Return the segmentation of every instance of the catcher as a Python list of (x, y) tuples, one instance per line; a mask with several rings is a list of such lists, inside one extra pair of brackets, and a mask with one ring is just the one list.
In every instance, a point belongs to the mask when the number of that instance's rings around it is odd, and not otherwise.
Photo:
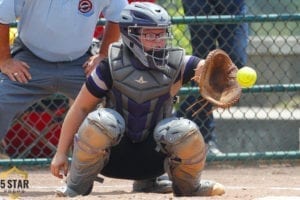
[[(164, 9), (158, 5), (147, 2), (136, 2), (125, 7), (121, 14), (120, 26), (122, 38), (122, 43), (114, 43), (110, 48), (108, 59), (104, 60), (92, 73), (86, 81), (64, 121), (57, 151), (51, 163), (51, 173), (55, 176), (61, 178), (67, 175), (66, 186), (57, 192), (58, 196), (68, 196), (87, 195), (91, 193), (94, 181), (99, 180), (98, 174), (113, 178), (130, 179), (135, 180), (134, 184), (141, 182), (148, 183), (149, 188), (153, 186), (151, 180), (166, 172), (172, 182), (172, 190), (175, 196), (203, 196), (222, 195), (225, 191), (222, 184), (207, 180), (200, 180), (201, 173), (204, 167), (206, 158), (205, 144), (197, 126), (194, 122), (183, 118), (176, 118), (172, 116), (173, 97), (179, 90), (182, 85), (193, 79), (200, 84), (200, 91), (206, 99), (218, 107), (228, 108), (239, 100), (241, 89), (237, 84), (235, 77), (237, 69), (225, 52), (218, 50), (212, 51), (205, 60), (192, 56), (187, 56), (182, 48), (171, 48), (170, 17)], [(70, 170), (68, 170), (68, 151), (74, 141), (73, 155)], [(102, 107), (97, 107), (101, 101)]]

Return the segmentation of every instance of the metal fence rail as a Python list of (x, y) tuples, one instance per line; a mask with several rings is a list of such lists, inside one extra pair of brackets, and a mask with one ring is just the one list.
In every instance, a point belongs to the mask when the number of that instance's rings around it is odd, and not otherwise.
[[(243, 88), (242, 91), (244, 93), (256, 93), (275, 92), (295, 92), (300, 91), (300, 84), (268, 84), (264, 85), (254, 85), (253, 87), (249, 88)], [(199, 92), (199, 88), (197, 87), (184, 87), (180, 89), (180, 93), (178, 94), (182, 95), (192, 93), (198, 94)]]
[(297, 14), (272, 14), (250, 15), (221, 15), (199, 16), (184, 16), (172, 17), (172, 23), (175, 24), (200, 24), (198, 23), (204, 24), (208, 23), (212, 24), (222, 24), (227, 23), (234, 24), (232, 23), (251, 22), (249, 23), (258, 22), (275, 22), (300, 21), (300, 13), (295, 13)]
[[(292, 8), (283, 6), (281, 12), (276, 11), (280, 8), (271, 7), (267, 11), (256, 11), (262, 8), (249, 8), (249, 14), (243, 15), (221, 15), (199, 16), (184, 16), (180, 3), (180, 1), (157, 1), (177, 11), (172, 13), (172, 22), (179, 36), (174, 39), (178, 44), (184, 43), (183, 48), (190, 52), (189, 34), (187, 26), (191, 24), (215, 24), (238, 23), (246, 22), (253, 25), (252, 29), (251, 37), (254, 35), (259, 41), (255, 44), (249, 36), (251, 51), (249, 57), (249, 65), (255, 67), (260, 76), (257, 84), (251, 88), (243, 89), (243, 102), (233, 110), (238, 111), (246, 106), (248, 110), (252, 111), (256, 108), (263, 108), (267, 107), (276, 111), (278, 107), (285, 109), (293, 116), (293, 112), (300, 108), (300, 73), (298, 45), (300, 33), (298, 29), (300, 20), (300, 9), (298, 1), (290, 1), (296, 5)], [(7, 150), (12, 159), (4, 160), (0, 160), (0, 165), (46, 165), (50, 163), (51, 159), (55, 152), (55, 147), (58, 141), (61, 123), (69, 107), (68, 99), (62, 95), (58, 94), (38, 102), (31, 107), (22, 115), (15, 119), (14, 123), (6, 138), (9, 147)], [(208, 156), (207, 162), (220, 161), (241, 161), (246, 162), (250, 160), (295, 160), (300, 159), (300, 147), (297, 149), (294, 141), (293, 146), (290, 150), (277, 149), (273, 151), (264, 151), (260, 150), (253, 152), (226, 152), (222, 155)], [(239, 126), (242, 136), (249, 137), (246, 139), (254, 144), (262, 138), (253, 139), (260, 136), (265, 134), (248, 135), (247, 131), (235, 116), (229, 112), (229, 119)], [(186, 86), (180, 89), (179, 96), (183, 102), (185, 95), (200, 93), (197, 87)], [(269, 32), (273, 34), (270, 41), (276, 48), (277, 53), (271, 53), (267, 52), (271, 46), (265, 44)], [(298, 118), (288, 118), (287, 121), (300, 124)], [(105, 19), (100, 19), (98, 24), (105, 25)], [(253, 132), (260, 132), (254, 124)], [(292, 140), (299, 140), (294, 132)], [(236, 143), (242, 142), (242, 138), (236, 138)], [(237, 127), (231, 127), (230, 131), (235, 131)], [(291, 49), (283, 50), (283, 45)], [(249, 6), (254, 6), (254, 4), (248, 1)], [(277, 2), (287, 5), (282, 1), (278, 0)], [(11, 26), (16, 27), (17, 23), (11, 24)], [(278, 42), (276, 38), (284, 38)], [(289, 130), (290, 124), (285, 128)], [(271, 135), (271, 137), (279, 137), (276, 135)], [(285, 134), (289, 137), (288, 133), (280, 133)], [(262, 51), (266, 51), (262, 56)], [(300, 136), (300, 128), (298, 124), (299, 132)]]

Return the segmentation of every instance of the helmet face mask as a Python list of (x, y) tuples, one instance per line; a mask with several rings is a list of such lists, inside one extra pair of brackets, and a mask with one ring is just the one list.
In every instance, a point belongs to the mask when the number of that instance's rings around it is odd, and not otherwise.
[(170, 17), (166, 11), (159, 5), (147, 2), (136, 2), (132, 3), (125, 7), (121, 14), (120, 26), (122, 39), (124, 44), (130, 49), (141, 62), (144, 66), (148, 68), (161, 69), (167, 64), (168, 54), (168, 49), (171, 48), (172, 37), (170, 29), (171, 29), (171, 24)]
[[(136, 42), (140, 44), (139, 45), (146, 59), (147, 63), (146, 67), (153, 68), (161, 69), (162, 68), (167, 64), (168, 54), (168, 49), (171, 48), (172, 37), (170, 33), (169, 27), (141, 27), (136, 31), (132, 31), (139, 34), (136, 34), (128, 33), (132, 38), (136, 38)], [(131, 26), (127, 29), (130, 30)], [(137, 27), (132, 28), (137, 29)]]

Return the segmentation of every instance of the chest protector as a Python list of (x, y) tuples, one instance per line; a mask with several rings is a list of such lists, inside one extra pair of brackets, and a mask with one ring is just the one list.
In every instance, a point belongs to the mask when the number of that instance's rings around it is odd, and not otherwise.
[(113, 44), (109, 52), (109, 57), (110, 69), (113, 82), (112, 87), (108, 96), (108, 105), (114, 108), (122, 115), (125, 120), (126, 126), (126, 135), (134, 142), (141, 142), (151, 133), (158, 122), (163, 119), (172, 115), (173, 99), (170, 93), (171, 88), (179, 74), (183, 64), (183, 60), (185, 53), (183, 49), (179, 48), (169, 50), (169, 54), (168, 63), (163, 70), (155, 70), (146, 68), (142, 68), (138, 66), (133, 66), (130, 60), (130, 56), (132, 56), (127, 48), (121, 44)]

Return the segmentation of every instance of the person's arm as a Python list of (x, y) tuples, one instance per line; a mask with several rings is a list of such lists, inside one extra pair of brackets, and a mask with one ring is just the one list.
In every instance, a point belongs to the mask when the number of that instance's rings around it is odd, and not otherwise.
[(92, 110), (94, 110), (99, 102), (99, 98), (94, 97), (87, 89), (85, 85), (83, 85), (82, 89), (69, 110), (64, 120), (62, 127), (61, 134), (57, 149), (57, 152), (67, 154), (70, 147), (73, 141), (73, 138), (78, 129), (85, 118)]
[[(176, 95), (182, 86), (183, 85), (189, 82), (195, 76), (200, 76), (199, 71), (195, 71), (195, 69), (200, 68), (204, 65), (205, 60), (194, 56), (187, 55), (184, 59), (185, 60), (183, 65), (182, 66), (181, 72), (180, 72), (171, 89), (171, 92), (170, 92), (172, 96)], [(194, 73), (198, 72), (197, 73), (197, 74)]]
[(4, 24), (0, 23), (0, 71), (4, 71), (2, 69), (3, 65), (7, 60), (11, 58), (9, 42), (9, 24)]
[(17, 81), (21, 83), (27, 83), (30, 79), (31, 81), (31, 75), (28, 70), (30, 67), (24, 62), (18, 60), (14, 60), (12, 57), (10, 53), (9, 36), (9, 24), (1, 24), (0, 22), (0, 69), (1, 73), (5, 74), (13, 81)]
[(102, 42), (101, 40), (101, 45), (99, 53), (101, 57), (102, 56), (107, 57), (108, 55), (108, 49), (110, 44), (114, 42), (117, 42), (120, 38), (120, 31), (119, 24), (117, 23), (112, 22), (108, 21), (105, 26), (103, 37)]
[(98, 54), (91, 57), (89, 59), (83, 66), (84, 67), (86, 76), (88, 76), (92, 71), (101, 61), (102, 60), (108, 56), (108, 49), (110, 44), (114, 42), (117, 42), (120, 38), (120, 33), (119, 24), (117, 23), (112, 22), (108, 21), (105, 26), (105, 27), (102, 40), (101, 42), (101, 46)]
[(66, 177), (68, 170), (68, 162), (67, 158), (69, 150), (73, 142), (74, 137), (85, 118), (91, 111), (95, 109), (100, 100), (91, 94), (88, 90), (84, 84), (83, 87), (70, 108), (65, 118), (62, 126), (61, 133), (58, 144), (56, 153), (52, 161), (51, 166), (51, 173), (58, 178), (62, 178), (63, 176), (60, 172), (62, 169)]

